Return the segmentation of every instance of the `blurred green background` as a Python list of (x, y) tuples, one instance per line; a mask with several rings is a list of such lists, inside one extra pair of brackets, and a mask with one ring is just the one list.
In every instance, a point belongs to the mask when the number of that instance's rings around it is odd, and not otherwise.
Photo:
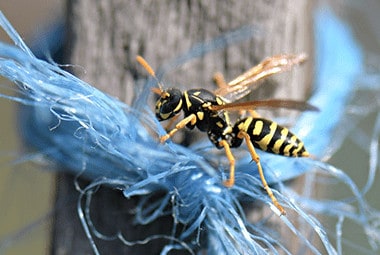
[[(5, 250), (0, 250), (0, 254), (48, 254), (50, 241), (49, 232), (54, 194), (54, 174), (48, 171), (49, 167), (42, 171), (40, 165), (36, 166), (32, 164), (11, 164), (14, 160), (18, 159), (23, 147), (17, 136), (16, 114), (17, 104), (8, 100), (0, 99), (0, 111), (1, 115), (0, 132), (0, 246), (9, 248)], [(62, 0), (18, 0), (14, 1), (0, 1), (0, 9), (25, 40), (37, 29), (41, 29), (45, 23), (55, 17), (63, 14)], [(368, 51), (375, 56), (379, 56), (380, 50), (380, 29), (376, 29), (377, 24), (380, 24), (379, 14), (380, 4), (375, 0), (364, 1), (368, 8), (364, 9), (362, 14), (356, 8), (348, 12), (351, 21), (359, 39)], [(346, 171), (361, 188), (365, 184), (369, 165), (368, 155), (362, 151), (359, 147), (350, 141), (346, 141), (342, 148), (331, 161), (334, 165)], [(367, 198), (371, 205), (380, 210), (380, 200), (378, 196), (380, 189), (380, 179), (377, 175), (375, 184), (368, 194)], [(363, 120), (359, 126), (369, 135), (372, 131), (376, 115), (372, 114)], [(350, 228), (345, 229), (349, 235), (365, 243), (365, 239), (362, 233), (355, 232), (355, 225)], [(0, 30), (0, 41), (9, 41), (4, 32)], [(2, 86), (8, 82), (0, 77), (0, 92), (2, 92)], [(334, 190), (335, 194), (344, 193), (344, 190), (338, 191)], [(378, 58), (376, 65), (380, 65)]]

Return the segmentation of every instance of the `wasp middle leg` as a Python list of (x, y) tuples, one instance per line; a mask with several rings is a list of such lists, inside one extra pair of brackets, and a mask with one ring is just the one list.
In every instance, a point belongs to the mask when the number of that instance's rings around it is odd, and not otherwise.
[(235, 179), (235, 159), (231, 151), (230, 146), (226, 140), (222, 140), (218, 143), (224, 148), (227, 158), (229, 161), (230, 167), (229, 176), (228, 180), (224, 181), (223, 184), (227, 187), (231, 187), (234, 185)]

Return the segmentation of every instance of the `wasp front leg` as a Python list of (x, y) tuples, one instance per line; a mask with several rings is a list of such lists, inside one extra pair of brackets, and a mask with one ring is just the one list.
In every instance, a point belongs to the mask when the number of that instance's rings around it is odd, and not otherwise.
[(179, 122), (176, 124), (175, 128), (170, 131), (165, 135), (160, 137), (160, 142), (163, 143), (171, 137), (179, 130), (183, 128), (189, 123), (190, 123), (195, 126), (197, 119), (195, 114), (190, 114), (190, 115), (183, 119)]
[(180, 116), (181, 115), (176, 115), (174, 116), (168, 120), (168, 122), (165, 126), (164, 128), (166, 131), (171, 130), (171, 129), (176, 122)]

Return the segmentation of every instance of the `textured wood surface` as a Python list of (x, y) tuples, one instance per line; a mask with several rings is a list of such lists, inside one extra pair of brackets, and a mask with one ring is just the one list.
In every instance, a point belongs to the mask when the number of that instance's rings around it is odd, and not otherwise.
[[(241, 1), (146, 1), (131, 1), (115, 0), (111, 1), (69, 0), (67, 11), (68, 22), (70, 31), (66, 51), (69, 63), (84, 67), (75, 69), (76, 75), (100, 89), (129, 103), (134, 99), (133, 88), (135, 78), (147, 75), (137, 64), (135, 58), (137, 54), (143, 55), (153, 67), (157, 67), (167, 61), (183, 53), (196, 43), (209, 40), (221, 34), (245, 25), (251, 25), (258, 29), (252, 40), (242, 42), (189, 62), (165, 76), (170, 82), (181, 88), (212, 87), (211, 77), (217, 70), (225, 74), (227, 80), (231, 79), (264, 58), (273, 54), (306, 52), (312, 55), (312, 33), (311, 21), (312, 15), (310, 1), (305, 0)], [(95, 218), (104, 232), (111, 233), (122, 226), (128, 237), (138, 239), (147, 233), (157, 233), (157, 231), (170, 231), (171, 218), (165, 218), (153, 225), (138, 229), (132, 224), (129, 209), (133, 207), (134, 201), (123, 198), (120, 192), (101, 189), (92, 209)], [(57, 212), (54, 230), (52, 254), (91, 254), (88, 242), (84, 235), (74, 206), (61, 206)], [(257, 96), (273, 96), (297, 99), (304, 99), (308, 94), (312, 72), (312, 56), (310, 62), (293, 72), (277, 76), (271, 83), (276, 85), (257, 92)], [(96, 241), (101, 252), (105, 254), (159, 254), (161, 242), (154, 242), (149, 245), (129, 247), (117, 242)], [(73, 186), (73, 177), (61, 176), (59, 180), (57, 201), (58, 205), (64, 201), (73, 200), (77, 194)], [(252, 219), (268, 213), (265, 209), (246, 210)]]

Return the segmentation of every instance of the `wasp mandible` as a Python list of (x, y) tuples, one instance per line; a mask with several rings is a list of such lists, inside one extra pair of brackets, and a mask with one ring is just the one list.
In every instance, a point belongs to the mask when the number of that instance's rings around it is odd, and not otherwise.
[[(157, 80), (158, 87), (151, 90), (159, 96), (155, 106), (155, 113), (158, 120), (163, 121), (173, 118), (183, 110), (184, 118), (176, 124), (174, 128), (165, 135), (160, 137), (160, 143), (164, 142), (174, 135), (177, 131), (185, 127), (192, 129), (196, 126), (200, 131), (207, 132), (210, 141), (219, 149), (224, 149), (230, 166), (229, 179), (223, 182), (226, 187), (233, 187), (235, 180), (235, 160), (231, 148), (238, 147), (245, 141), (252, 159), (256, 164), (264, 188), (281, 215), (286, 215), (285, 211), (274, 195), (265, 178), (258, 154), (256, 153), (255, 148), (268, 152), (289, 157), (306, 157), (310, 156), (305, 148), (303, 142), (287, 129), (273, 121), (262, 118), (252, 109), (263, 107), (285, 108), (303, 111), (308, 110), (318, 110), (314, 106), (302, 101), (279, 99), (258, 100), (246, 102), (232, 102), (245, 96), (260, 85), (259, 81), (271, 75), (289, 70), (293, 66), (305, 62), (306, 54), (294, 55), (283, 54), (270, 57), (253, 67), (226, 84), (222, 75), (218, 73), (214, 78), (219, 88), (213, 92), (202, 88), (187, 90), (183, 92), (176, 88), (164, 89), (151, 66), (139, 55), (136, 59), (153, 78)], [(230, 119), (229, 112), (247, 110), (251, 111), (251, 116), (239, 118), (233, 125)]]

